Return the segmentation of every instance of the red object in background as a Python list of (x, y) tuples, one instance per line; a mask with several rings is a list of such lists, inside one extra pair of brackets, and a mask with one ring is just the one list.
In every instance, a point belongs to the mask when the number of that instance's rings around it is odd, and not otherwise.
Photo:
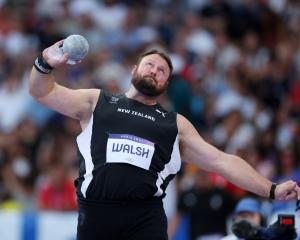
[(75, 210), (77, 209), (76, 196), (75, 189), (72, 181), (68, 180), (64, 180), (59, 187), (57, 187), (53, 184), (50, 181), (41, 186), (41, 187), (38, 194), (38, 201), (39, 209), (47, 210), (66, 211)]
[(291, 89), (289, 95), (289, 97), (291, 101), (293, 107), (299, 106), (300, 102), (300, 80), (298, 80), (298, 81)]
[(281, 223), (284, 225), (293, 225), (293, 220), (291, 219), (282, 219)]
[(227, 180), (220, 176), (214, 173), (209, 173), (209, 175), (213, 184), (217, 187), (219, 187), (225, 189), (235, 197), (238, 198), (240, 198), (246, 195), (247, 192), (244, 190), (238, 187), (227, 181)]
[(280, 214), (279, 213), (278, 218), (280, 225), (284, 225), (293, 226), (295, 225), (295, 219), (294, 215), (284, 214)]

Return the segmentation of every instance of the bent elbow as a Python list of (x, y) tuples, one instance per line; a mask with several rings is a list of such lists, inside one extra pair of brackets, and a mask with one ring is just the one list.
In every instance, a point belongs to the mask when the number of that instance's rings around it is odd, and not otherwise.
[(54, 90), (54, 87), (52, 86), (34, 85), (36, 84), (29, 83), (29, 94), (35, 99), (40, 102)]

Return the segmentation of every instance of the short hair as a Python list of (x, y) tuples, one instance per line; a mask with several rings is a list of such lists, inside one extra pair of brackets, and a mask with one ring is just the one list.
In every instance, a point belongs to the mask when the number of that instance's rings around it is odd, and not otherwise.
[(170, 70), (169, 79), (171, 76), (173, 71), (173, 67), (172, 62), (169, 56), (165, 51), (157, 49), (150, 49), (143, 53), (139, 56), (137, 64), (139, 64), (144, 57), (149, 55), (156, 54), (163, 58), (167, 63)]

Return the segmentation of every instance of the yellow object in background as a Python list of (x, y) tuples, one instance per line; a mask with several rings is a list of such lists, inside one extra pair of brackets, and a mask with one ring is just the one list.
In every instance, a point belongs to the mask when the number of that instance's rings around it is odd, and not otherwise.
[(22, 210), (22, 206), (19, 202), (12, 200), (7, 200), (0, 204), (0, 209), (6, 211), (18, 211)]

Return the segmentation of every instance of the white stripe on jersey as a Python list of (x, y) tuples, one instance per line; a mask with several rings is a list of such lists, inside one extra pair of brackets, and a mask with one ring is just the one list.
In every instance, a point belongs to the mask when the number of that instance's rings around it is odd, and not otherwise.
[(179, 147), (179, 139), (177, 134), (173, 147), (173, 149), (171, 155), (171, 160), (166, 164), (164, 169), (160, 172), (158, 172), (158, 178), (156, 182), (156, 185), (158, 189), (154, 196), (160, 196), (163, 194), (163, 190), (161, 189), (161, 185), (166, 178), (171, 174), (175, 174), (180, 170), (181, 164), (181, 159)]
[(85, 162), (85, 169), (86, 171), (84, 175), (84, 180), (81, 187), (81, 191), (84, 197), (86, 198), (86, 192), (89, 185), (92, 180), (93, 177), (92, 172), (94, 168), (94, 165), (92, 160), (91, 151), (91, 141), (92, 137), (93, 121), (94, 116), (92, 115), (87, 127), (79, 134), (77, 138), (77, 142), (79, 150), (83, 157)]

